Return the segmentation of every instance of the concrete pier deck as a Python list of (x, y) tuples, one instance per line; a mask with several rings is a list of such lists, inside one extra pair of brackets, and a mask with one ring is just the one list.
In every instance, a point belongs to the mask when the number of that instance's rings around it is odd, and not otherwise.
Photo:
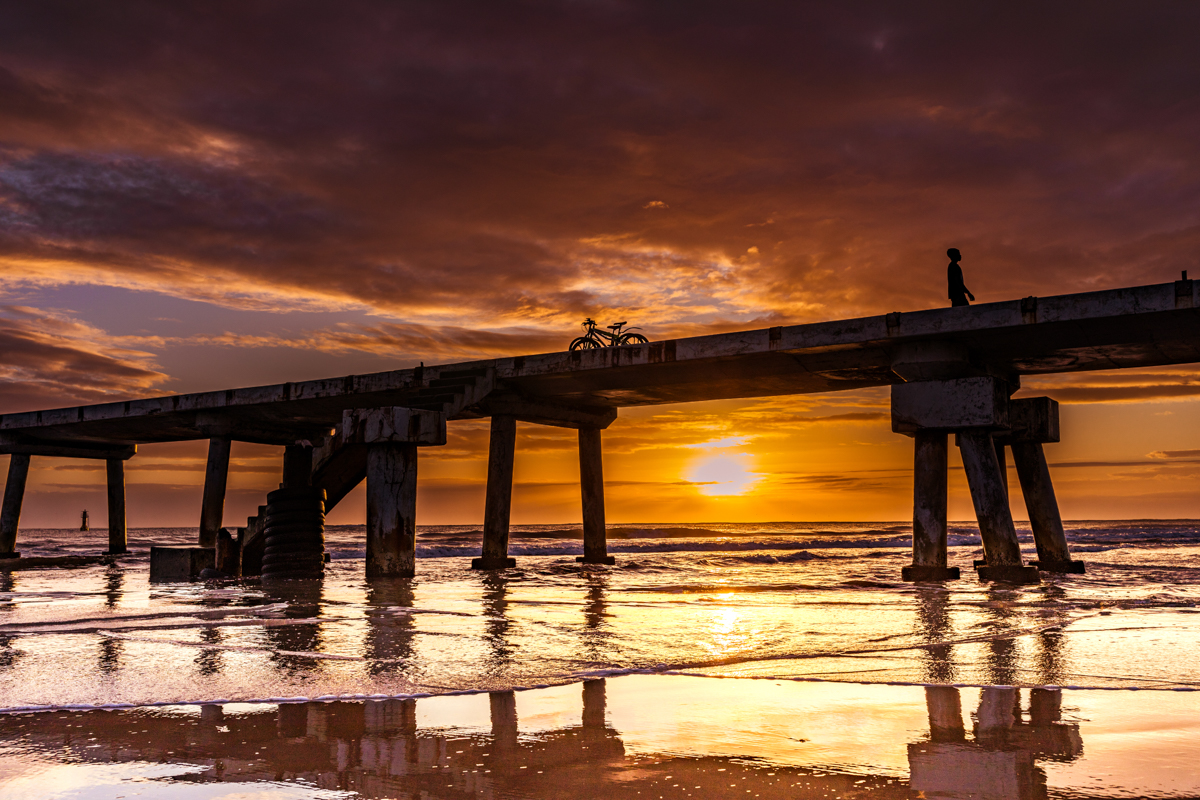
[[(605, 349), (520, 356), (280, 384), (0, 415), (0, 452), (27, 452), (39, 445), (86, 448), (116, 448), (145, 443), (209, 438), (224, 433), (237, 440), (282, 444), (320, 436), (339, 425), (346, 409), (383, 406), (432, 407), (441, 397), (438, 386), (466, 373), (490, 374), (493, 384), (486, 396), (455, 411), (451, 419), (484, 417), (499, 412), (485, 401), (519, 399), (588, 410), (721, 399), (837, 391), (903, 382), (905, 352), (939, 346), (957, 349), (979, 374), (1005, 372), (1013, 376), (1200, 362), (1200, 298), (1195, 280), (1165, 284), (911, 312), (679, 339)], [(524, 416), (535, 416), (535, 403), (529, 403)]]

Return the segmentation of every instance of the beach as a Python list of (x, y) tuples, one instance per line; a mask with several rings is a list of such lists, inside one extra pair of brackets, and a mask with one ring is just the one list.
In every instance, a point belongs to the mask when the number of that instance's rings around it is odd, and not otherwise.
[[(716, 769), (735, 770), (760, 796), (815, 796), (927, 791), (926, 796), (1190, 796), (1198, 782), (1189, 764), (1200, 676), (1197, 658), (1200, 526), (1188, 520), (1068, 523), (1074, 552), (1089, 565), (1086, 575), (1044, 575), (1040, 586), (979, 584), (968, 569), (980, 546), (969, 525), (951, 525), (951, 559), (969, 578), (944, 584), (905, 584), (898, 577), (908, 558), (905, 524), (612, 525), (613, 566), (580, 566), (578, 531), (571, 526), (513, 526), (514, 569), (479, 573), (468, 568), (478, 529), (446, 526), (420, 529), (415, 579), (364, 580), (361, 526), (333, 527), (325, 534), (332, 559), (323, 582), (150, 584), (148, 543), (187, 543), (194, 529), (132, 530), (132, 557), (86, 567), (0, 572), (1, 797), (29, 796), (20, 787), (66, 770), (80, 786), (43, 789), (53, 797), (167, 796), (183, 782), (206, 798), (233, 796), (265, 781), (283, 796), (585, 796), (597, 785), (613, 796), (657, 796), (684, 771), (694, 796), (747, 796), (711, 781)], [(57, 557), (99, 552), (104, 531), (23, 531), (24, 555)], [(527, 775), (549, 743), (556, 775), (568, 765), (577, 787)], [(507, 738), (513, 757), (483, 756), (464, 767), (451, 744), (491, 753), (495, 737)], [(295, 764), (279, 747), (302, 739), (320, 763)], [(265, 737), (260, 760), (240, 766), (254, 737)], [(161, 736), (137, 739), (142, 719), (166, 727)], [(435, 767), (456, 775), (444, 787), (431, 782)], [(1176, 766), (1150, 769), (1154, 758)]]

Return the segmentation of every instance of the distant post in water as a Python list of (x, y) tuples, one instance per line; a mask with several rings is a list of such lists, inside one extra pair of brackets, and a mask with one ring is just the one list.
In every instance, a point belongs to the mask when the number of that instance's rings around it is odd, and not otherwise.
[(89, 517), (89, 513), (85, 508), (81, 513), (81, 526), (79, 530), (82, 532), (90, 531)]

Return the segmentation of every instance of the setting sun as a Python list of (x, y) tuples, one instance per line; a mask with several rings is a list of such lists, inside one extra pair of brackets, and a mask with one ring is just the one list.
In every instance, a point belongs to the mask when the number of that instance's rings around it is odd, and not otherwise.
[(759, 474), (752, 472), (748, 467), (749, 456), (742, 454), (726, 454), (720, 453), (702, 457), (693, 465), (686, 479), (697, 485), (700, 492), (708, 496), (731, 496), (744, 494), (751, 490), (761, 478)]

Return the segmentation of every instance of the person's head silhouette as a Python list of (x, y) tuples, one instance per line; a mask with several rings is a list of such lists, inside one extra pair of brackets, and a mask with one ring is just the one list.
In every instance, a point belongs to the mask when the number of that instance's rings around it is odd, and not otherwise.
[(947, 251), (947, 255), (951, 260), (956, 262), (961, 260), (961, 254), (957, 248), (949, 248)]

